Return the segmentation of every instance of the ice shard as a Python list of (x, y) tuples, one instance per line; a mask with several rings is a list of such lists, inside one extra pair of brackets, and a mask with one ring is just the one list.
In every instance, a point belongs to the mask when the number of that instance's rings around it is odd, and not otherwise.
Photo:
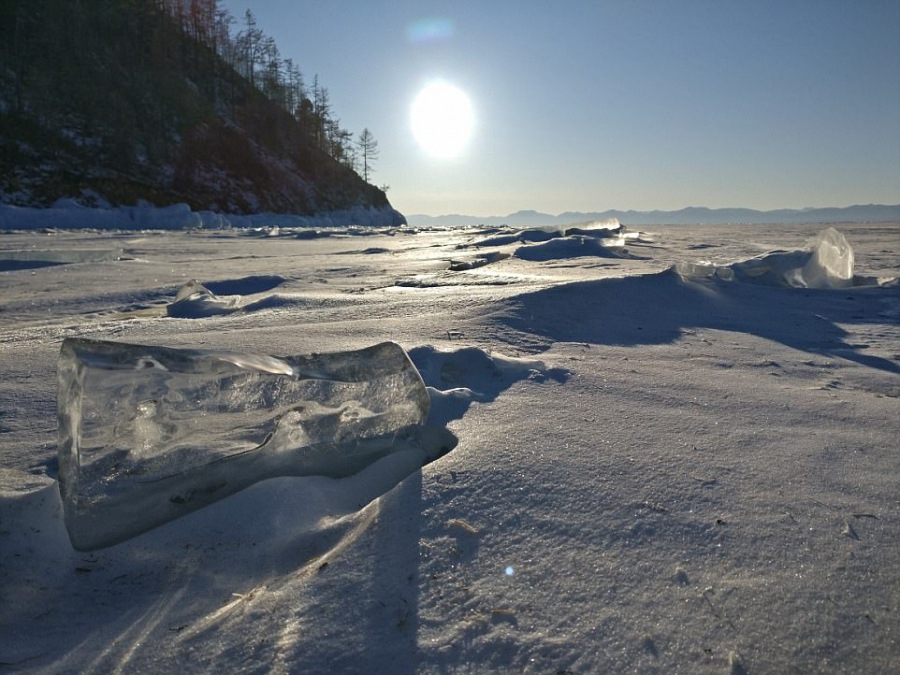
[[(807, 242), (807, 248), (803, 250), (785, 251), (775, 251), (743, 261), (733, 263), (729, 265), (719, 265), (707, 262), (686, 262), (676, 264), (676, 270), (682, 276), (688, 278), (717, 278), (727, 281), (738, 281), (763, 285), (799, 288), (832, 289), (846, 288), (854, 285), (854, 252), (844, 235), (830, 227), (821, 231)], [(861, 283), (870, 283), (869, 278), (862, 277)]]
[(175, 318), (203, 318), (218, 315), (229, 314), (239, 310), (241, 297), (236, 295), (220, 297), (193, 278), (181, 288), (177, 294), (174, 302), (166, 307), (168, 316)]
[(62, 345), (59, 363), (59, 482), (67, 531), (76, 550), (91, 550), (112, 545), (271, 477), (317, 475), (337, 478), (352, 475), (393, 451), (420, 445), (430, 401), (419, 373), (401, 346), (390, 341), (357, 351), (289, 357), (193, 349), (179, 349), (67, 338)]

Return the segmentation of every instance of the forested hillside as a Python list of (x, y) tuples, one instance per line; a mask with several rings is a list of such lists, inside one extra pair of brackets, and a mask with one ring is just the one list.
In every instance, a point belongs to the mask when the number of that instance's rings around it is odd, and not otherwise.
[(258, 28), (249, 12), (238, 22), (212, 0), (4, 0), (0, 5), (0, 200), (15, 205), (45, 205), (65, 196), (86, 203), (135, 204), (139, 199), (158, 205), (186, 202), (193, 208), (242, 213), (266, 211), (303, 214), (359, 206), (388, 206), (385, 193), (359, 178), (351, 133), (342, 129), (316, 76), (308, 88), (297, 65), (280, 57), (276, 44)]

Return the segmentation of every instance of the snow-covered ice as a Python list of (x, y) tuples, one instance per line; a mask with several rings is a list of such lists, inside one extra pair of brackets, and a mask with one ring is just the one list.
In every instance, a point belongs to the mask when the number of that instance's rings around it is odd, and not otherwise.
[[(892, 672), (900, 660), (900, 485), (896, 449), (900, 392), (900, 223), (836, 225), (854, 259), (831, 234), (815, 241), (821, 226), (665, 226), (624, 233), (628, 257), (585, 256), (569, 243), (536, 261), (512, 255), (545, 235), (531, 233), (480, 246), (490, 236), (518, 234), (502, 228), (304, 227), (289, 219), (261, 219), (253, 229), (168, 231), (58, 231), (44, 213), (46, 232), (0, 234), (0, 250), (100, 250), (121, 252), (115, 259), (0, 270), (0, 663), (12, 672), (198, 672), (471, 673), (647, 673)], [(422, 467), (421, 452), (395, 451), (349, 477), (287, 476), (272, 478), (106, 549), (82, 554), (69, 543), (57, 481), (57, 355), (66, 337), (240, 354), (308, 354), (362, 349), (388, 339), (402, 345), (424, 380), (432, 424), (459, 439), (455, 449)], [(220, 299), (240, 296), (234, 312), (176, 319), (166, 309), (192, 278)], [(802, 287), (737, 274), (752, 260), (801, 273)], [(585, 226), (573, 224), (542, 241), (575, 241)], [(685, 274), (686, 264), (734, 272)], [(828, 283), (810, 282), (814, 256)], [(104, 212), (86, 213), (82, 222), (103, 222)], [(197, 440), (215, 446), (201, 427)]]

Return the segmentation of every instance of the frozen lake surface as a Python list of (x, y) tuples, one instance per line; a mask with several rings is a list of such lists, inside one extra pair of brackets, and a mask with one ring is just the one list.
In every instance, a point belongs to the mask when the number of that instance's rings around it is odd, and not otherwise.
[[(599, 673), (889, 672), (900, 663), (900, 467), (900, 285), (900, 223), (834, 225), (852, 247), (855, 276), (837, 288), (796, 288), (755, 272), (804, 248), (823, 226), (659, 226), (602, 237), (588, 225), (564, 233), (487, 229), (358, 228), (149, 232), (0, 232), (0, 669), (23, 672)], [(268, 480), (126, 542), (88, 554), (73, 551), (63, 525), (57, 486), (57, 356), (65, 337), (281, 355), (361, 349), (390, 339), (405, 347), (429, 388), (433, 420), (458, 437), (456, 449), (420, 469), (405, 456), (387, 457), (350, 478), (288, 477)]]

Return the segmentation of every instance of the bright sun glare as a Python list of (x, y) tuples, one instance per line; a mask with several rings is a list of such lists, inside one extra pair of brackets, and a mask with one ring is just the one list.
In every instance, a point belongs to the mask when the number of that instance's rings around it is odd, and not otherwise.
[(472, 132), (474, 117), (471, 104), (465, 93), (458, 88), (445, 82), (435, 82), (425, 87), (416, 97), (411, 110), (411, 121), (413, 134), (420, 147), (429, 154), (437, 158), (451, 158), (458, 155), (464, 148)]

